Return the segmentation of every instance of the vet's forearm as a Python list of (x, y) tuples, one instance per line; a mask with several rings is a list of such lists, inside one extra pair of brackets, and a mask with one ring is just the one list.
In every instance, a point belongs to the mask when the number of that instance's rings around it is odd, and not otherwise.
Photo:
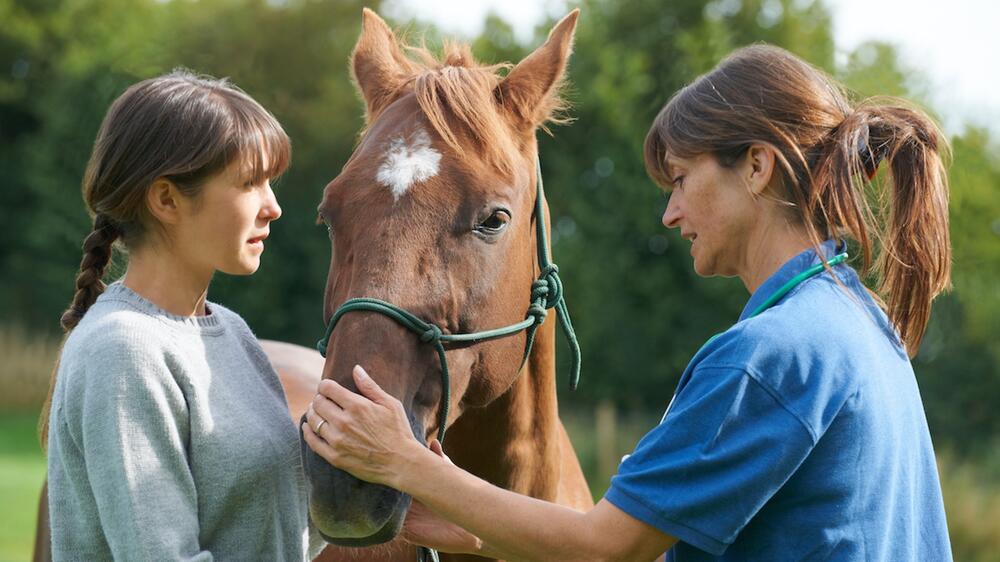
[(561, 506), (498, 488), (427, 452), (411, 456), (408, 466), (398, 472), (400, 480), (394, 486), (409, 494), (442, 517), (458, 524), (482, 540), (481, 550), (471, 553), (514, 561), (534, 562), (587, 561), (617, 560), (619, 555), (608, 552), (616, 547), (612, 538), (592, 531), (586, 514)]

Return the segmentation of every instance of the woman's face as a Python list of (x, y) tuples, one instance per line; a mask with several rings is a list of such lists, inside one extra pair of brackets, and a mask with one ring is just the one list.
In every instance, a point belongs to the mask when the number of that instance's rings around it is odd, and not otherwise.
[(174, 243), (183, 248), (194, 269), (212, 272), (217, 271), (235, 275), (246, 275), (254, 273), (258, 269), (264, 248), (264, 239), (268, 236), (270, 222), (280, 217), (282, 212), (268, 180), (254, 184), (248, 181), (245, 168), (238, 161), (207, 181), (198, 196), (186, 200), (183, 219), (174, 233)]
[(723, 167), (713, 155), (703, 154), (692, 158), (668, 158), (674, 181), (662, 222), (668, 228), (679, 228), (682, 236), (690, 241), (695, 271), (702, 276), (736, 276), (746, 270), (746, 251), (755, 220), (755, 202), (741, 174), (745, 166), (739, 161), (732, 169)]

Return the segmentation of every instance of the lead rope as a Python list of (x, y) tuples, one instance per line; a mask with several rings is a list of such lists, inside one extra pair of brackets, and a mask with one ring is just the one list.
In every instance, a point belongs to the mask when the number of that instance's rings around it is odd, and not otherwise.
[[(537, 255), (540, 272), (539, 276), (532, 284), (530, 300), (526, 319), (518, 323), (504, 327), (466, 334), (444, 334), (437, 325), (427, 322), (406, 310), (379, 299), (362, 297), (347, 300), (336, 310), (327, 327), (324, 338), (317, 342), (317, 349), (325, 359), (329, 340), (336, 325), (344, 314), (354, 311), (366, 311), (379, 313), (392, 319), (405, 328), (419, 335), (421, 342), (432, 344), (437, 352), (441, 366), (442, 397), (439, 412), (437, 439), (443, 444), (451, 400), (450, 377), (443, 342), (482, 342), (515, 334), (526, 330), (526, 345), (519, 371), (523, 368), (530, 354), (537, 330), (545, 320), (549, 309), (555, 308), (558, 319), (571, 350), (570, 390), (576, 390), (579, 383), (581, 364), (581, 351), (564, 298), (561, 279), (558, 274), (558, 266), (551, 262), (545, 221), (544, 194), (540, 162), (536, 157), (536, 200), (534, 212), (536, 229)], [(418, 562), (439, 562), (439, 556), (436, 550), (420, 546), (417, 556)]]

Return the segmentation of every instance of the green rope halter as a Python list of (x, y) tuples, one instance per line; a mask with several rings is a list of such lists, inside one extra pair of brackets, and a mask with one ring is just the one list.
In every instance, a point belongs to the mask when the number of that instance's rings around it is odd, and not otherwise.
[(421, 342), (433, 345), (437, 352), (441, 366), (441, 378), (443, 394), (439, 414), (438, 440), (443, 443), (451, 400), (449, 371), (443, 343), (451, 342), (481, 342), (513, 335), (521, 331), (526, 331), (527, 340), (520, 370), (529, 357), (537, 329), (545, 320), (548, 309), (555, 308), (562, 329), (572, 351), (570, 382), (570, 389), (575, 390), (579, 382), (581, 357), (580, 347), (572, 325), (563, 295), (562, 285), (557, 266), (550, 262), (544, 212), (544, 194), (540, 163), (536, 158), (536, 188), (535, 217), (538, 261), (541, 275), (532, 283), (530, 302), (525, 320), (512, 325), (478, 332), (462, 334), (446, 334), (436, 325), (420, 318), (406, 310), (382, 300), (371, 298), (353, 298), (346, 301), (336, 310), (327, 326), (324, 338), (317, 342), (317, 350), (326, 358), (327, 345), (335, 327), (344, 314), (355, 311), (375, 312), (387, 316), (405, 328), (417, 334)]

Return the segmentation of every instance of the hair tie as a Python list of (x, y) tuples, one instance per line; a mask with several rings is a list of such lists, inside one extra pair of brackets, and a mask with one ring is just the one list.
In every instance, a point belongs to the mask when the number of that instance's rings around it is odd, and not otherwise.
[(888, 142), (881, 142), (876, 146), (872, 146), (869, 127), (867, 123), (863, 123), (859, 132), (856, 149), (862, 165), (862, 169), (868, 181), (873, 179), (881, 162), (887, 154), (888, 150)]
[(104, 231), (115, 237), (121, 236), (122, 230), (118, 224), (107, 215), (102, 213), (99, 213), (95, 215), (93, 230), (97, 231), (98, 230)]

